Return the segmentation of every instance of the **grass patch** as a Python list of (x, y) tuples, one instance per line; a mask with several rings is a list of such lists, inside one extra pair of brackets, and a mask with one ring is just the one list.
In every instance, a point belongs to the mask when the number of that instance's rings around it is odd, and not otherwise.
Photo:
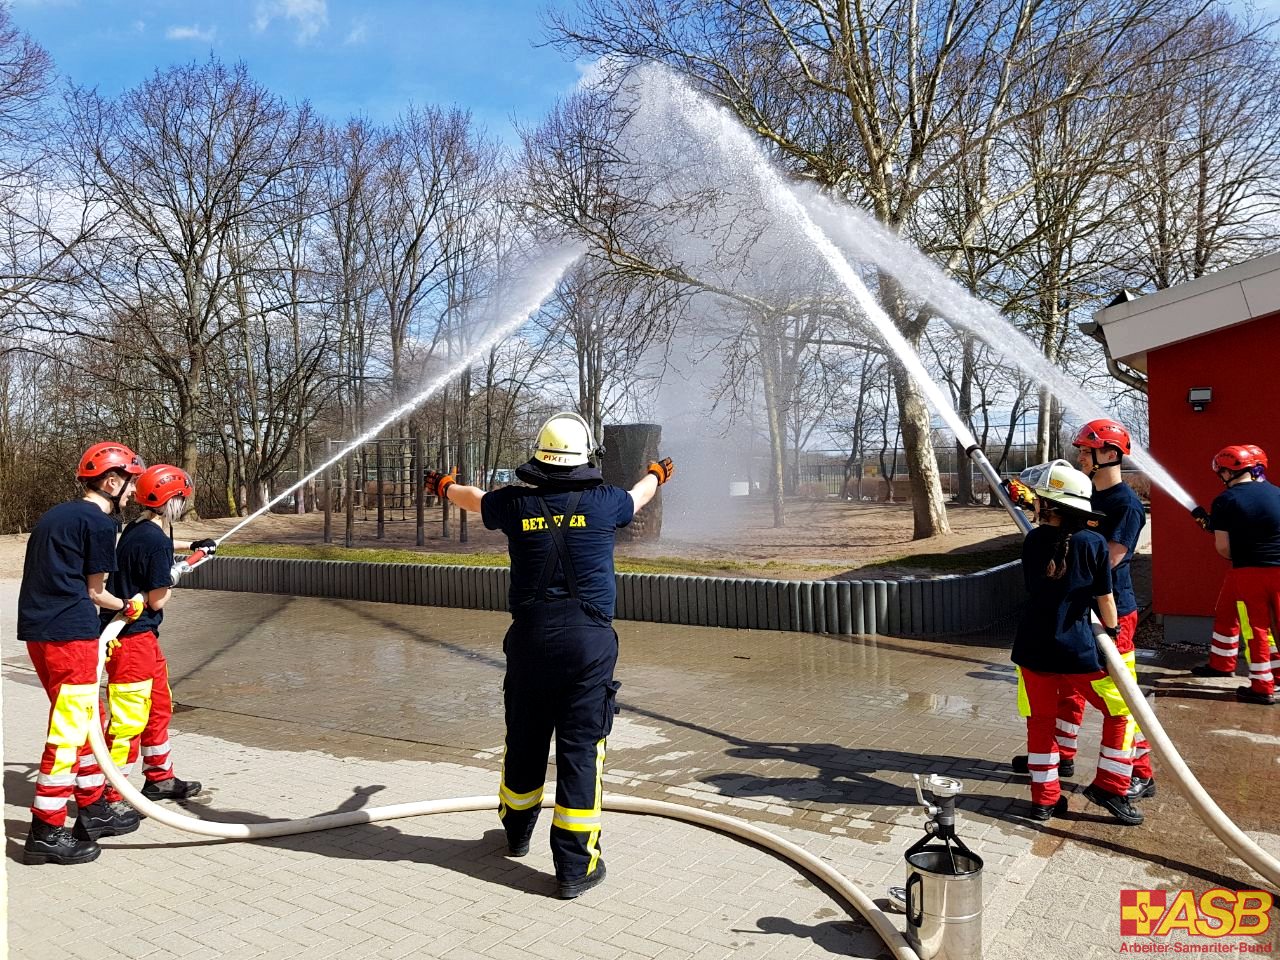
[(890, 568), (906, 568), (938, 573), (966, 573), (980, 571), (1019, 559), (1021, 555), (1021, 543), (1005, 547), (962, 553), (927, 553), (908, 555), (876, 561), (862, 566), (860, 570), (872, 570)]

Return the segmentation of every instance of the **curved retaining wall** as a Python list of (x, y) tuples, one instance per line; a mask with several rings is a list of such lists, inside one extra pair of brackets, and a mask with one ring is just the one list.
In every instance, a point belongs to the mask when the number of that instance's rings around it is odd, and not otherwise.
[[(845, 635), (871, 634), (914, 638), (979, 630), (1020, 610), (1025, 594), (1019, 561), (976, 573), (911, 580), (793, 581), (618, 573), (617, 618), (631, 620), (746, 629), (784, 630)], [(499, 611), (507, 610), (508, 568), (222, 557), (199, 567), (182, 581), (182, 587), (296, 595)]]

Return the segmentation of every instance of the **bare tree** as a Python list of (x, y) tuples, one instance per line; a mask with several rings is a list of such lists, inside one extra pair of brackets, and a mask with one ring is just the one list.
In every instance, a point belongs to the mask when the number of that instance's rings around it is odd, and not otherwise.
[[(306, 109), (294, 110), (253, 81), (242, 64), (231, 67), (214, 60), (160, 71), (138, 87), (111, 101), (94, 91), (76, 89), (70, 94), (67, 160), (73, 165), (88, 207), (103, 210), (104, 225), (92, 243), (80, 246), (77, 257), (92, 285), (86, 296), (118, 316), (136, 319), (128, 328), (136, 340), (115, 342), (115, 348), (133, 352), (151, 366), (151, 374), (172, 386), (180, 464), (196, 474), (198, 419), (211, 347), (243, 320), (227, 307), (234, 297), (234, 285), (250, 267), (232, 253), (241, 233), (264, 221), (281, 222), (292, 209), (315, 160), (313, 120)], [(91, 324), (63, 331), (94, 340), (102, 339)]]

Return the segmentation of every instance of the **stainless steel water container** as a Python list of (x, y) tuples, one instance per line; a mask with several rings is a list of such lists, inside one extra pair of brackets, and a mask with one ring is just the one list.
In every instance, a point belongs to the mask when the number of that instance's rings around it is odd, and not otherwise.
[(931, 844), (907, 855), (906, 911), (907, 919), (906, 939), (923, 960), (981, 960), (982, 952), (982, 859), (976, 855), (968, 854), (942, 844)]

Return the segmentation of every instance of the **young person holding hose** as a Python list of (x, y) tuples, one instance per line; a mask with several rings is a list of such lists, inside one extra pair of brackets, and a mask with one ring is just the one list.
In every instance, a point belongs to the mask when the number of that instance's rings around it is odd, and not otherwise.
[(1097, 775), (1083, 794), (1125, 825), (1141, 824), (1143, 816), (1127, 799), (1132, 767), (1131, 746), (1132, 731), (1127, 708), (1106, 671), (1090, 627), (1090, 614), (1096, 612), (1109, 635), (1116, 637), (1118, 620), (1107, 541), (1088, 526), (1100, 516), (1090, 505), (1092, 486), (1088, 477), (1062, 459), (1025, 470), (1022, 477), (1035, 493), (1038, 526), (1025, 537), (1022, 559), (1025, 582), (1031, 598), (1017, 630), (1011, 658), (1018, 668), (1018, 706), (1027, 723), (1028, 771), (1031, 777), (1031, 820), (1045, 821), (1065, 809), (1058, 777), (1059, 754), (1056, 733), (1059, 701), (1078, 695), (1103, 713), (1103, 729)]
[[(145, 596), (143, 613), (123, 630), (109, 650), (106, 665), (110, 719), (106, 736), (114, 763), (127, 777), (141, 754), (145, 782), (140, 792), (149, 800), (183, 800), (200, 792), (201, 782), (178, 779), (174, 772), (169, 741), (172, 700), (166, 660), (159, 644), (159, 630), (173, 587), (187, 567), (185, 563), (175, 563), (171, 524), (182, 515), (195, 492), (187, 472), (166, 463), (149, 467), (136, 481), (135, 498), (144, 512), (126, 528), (117, 545), (117, 569), (108, 580), (108, 589), (115, 597)], [(189, 546), (211, 556), (217, 544), (209, 539), (194, 542)], [(122, 798), (114, 788), (107, 787), (107, 800), (114, 803)], [(103, 613), (103, 628), (111, 617)]]

